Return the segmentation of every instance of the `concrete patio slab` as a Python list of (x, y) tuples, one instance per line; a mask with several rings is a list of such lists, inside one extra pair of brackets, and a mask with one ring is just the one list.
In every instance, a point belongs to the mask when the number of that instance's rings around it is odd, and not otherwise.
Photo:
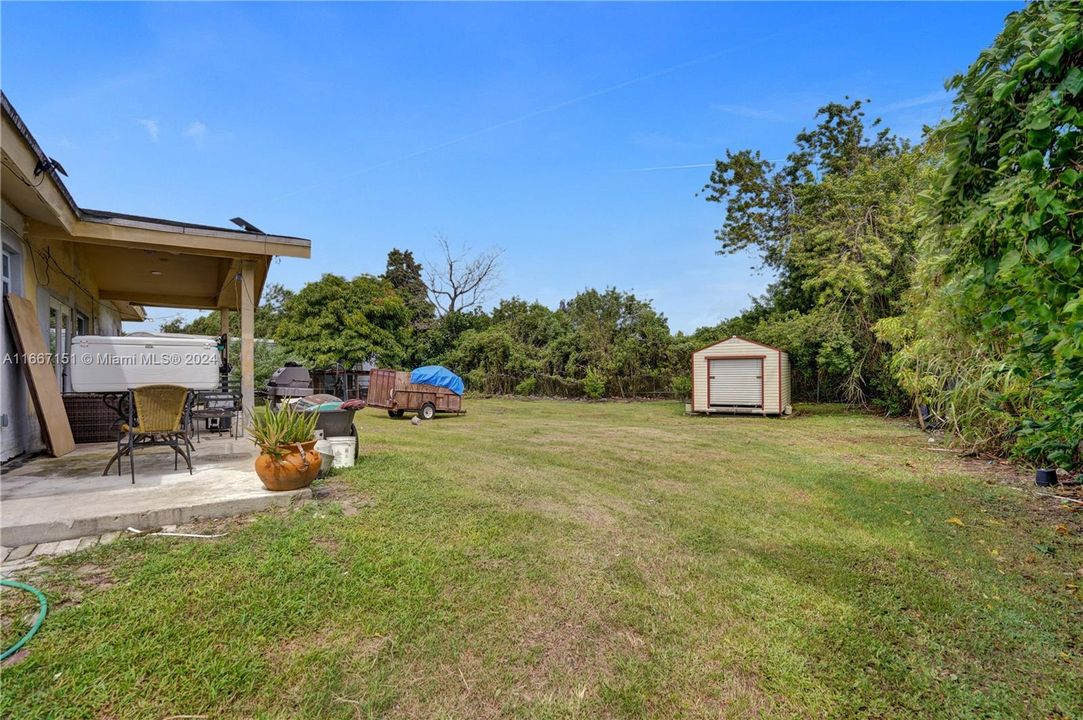
[(142, 529), (189, 522), (198, 518), (230, 516), (293, 503), (312, 497), (309, 489), (287, 492), (267, 492), (252, 469), (257, 450), (249, 440), (204, 437), (192, 453), (193, 471), (190, 475), (182, 460), (179, 471), (173, 469), (173, 452), (168, 448), (151, 448), (136, 452), (136, 484), (132, 484), (125, 459), (122, 474), (99, 475), (115, 449), (114, 443), (84, 444), (63, 458), (37, 458), (0, 476), (0, 545), (10, 548), (31, 544), (53, 543), (136, 527)]

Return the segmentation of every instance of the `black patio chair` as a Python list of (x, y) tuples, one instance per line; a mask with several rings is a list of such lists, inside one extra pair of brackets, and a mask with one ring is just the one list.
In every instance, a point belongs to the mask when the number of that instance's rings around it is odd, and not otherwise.
[(217, 435), (222, 434), (223, 420), (228, 420), (231, 437), (238, 438), (243, 431), (239, 418), (242, 405), (239, 393), (215, 391), (195, 393), (189, 415), (190, 423), (196, 437), (196, 443), (200, 442), (201, 429), (200, 425), (215, 419), (218, 423)]

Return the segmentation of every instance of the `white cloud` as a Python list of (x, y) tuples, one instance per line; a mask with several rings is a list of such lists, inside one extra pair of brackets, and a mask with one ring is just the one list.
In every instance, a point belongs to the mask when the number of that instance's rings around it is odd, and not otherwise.
[(150, 139), (154, 142), (159, 142), (160, 130), (157, 120), (152, 119), (138, 119), (137, 121), (146, 131)]
[(194, 140), (197, 144), (201, 144), (205, 137), (207, 130), (207, 126), (202, 122), (198, 120), (195, 120), (186, 127), (183, 132), (184, 135)]
[(748, 119), (759, 120), (771, 122), (784, 122), (787, 118), (779, 113), (769, 110), (741, 105), (725, 104), (715, 104), (711, 106), (716, 111)]

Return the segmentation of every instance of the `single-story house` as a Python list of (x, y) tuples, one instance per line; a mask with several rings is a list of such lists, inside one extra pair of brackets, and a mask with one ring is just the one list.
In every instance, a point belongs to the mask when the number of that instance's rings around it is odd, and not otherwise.
[[(80, 334), (113, 335), (122, 333), (121, 321), (145, 319), (144, 305), (222, 311), (222, 331), (227, 333), (229, 311), (240, 312), (241, 342), (240, 362), (244, 408), (250, 412), (254, 404), (254, 314), (274, 256), (310, 258), (311, 244), (307, 239), (218, 227), (78, 207), (61, 178), (61, 167), (43, 151), (5, 94), (2, 98), (2, 205), (3, 293), (21, 296), (33, 305), (50, 352), (56, 354), (55, 375), (61, 392), (71, 389), (65, 357), (70, 349), (72, 337)], [(2, 389), (0, 396), (0, 460), (43, 448), (41, 432), (20, 367), (9, 360), (0, 366)], [(10, 359), (15, 352), (6, 316), (0, 337), (2, 358)]]

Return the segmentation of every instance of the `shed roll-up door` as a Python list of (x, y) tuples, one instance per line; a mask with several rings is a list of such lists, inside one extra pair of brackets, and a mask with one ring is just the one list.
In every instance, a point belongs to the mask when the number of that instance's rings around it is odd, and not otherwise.
[(760, 358), (735, 358), (733, 359), (713, 359), (708, 362), (709, 382), (709, 405), (714, 406), (742, 406), (763, 407), (763, 384), (762, 380), (763, 362)]

